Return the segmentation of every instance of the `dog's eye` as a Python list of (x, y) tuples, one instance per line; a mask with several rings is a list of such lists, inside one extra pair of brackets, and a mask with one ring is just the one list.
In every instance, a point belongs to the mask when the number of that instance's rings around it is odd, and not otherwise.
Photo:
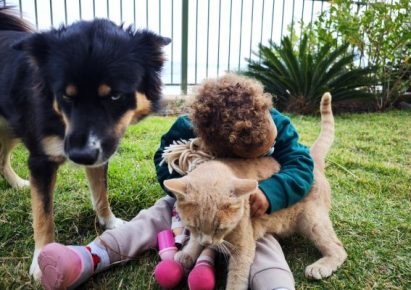
[(122, 94), (115, 94), (117, 95), (113, 95), (109, 98), (113, 101), (116, 101), (121, 99), (123, 96)]

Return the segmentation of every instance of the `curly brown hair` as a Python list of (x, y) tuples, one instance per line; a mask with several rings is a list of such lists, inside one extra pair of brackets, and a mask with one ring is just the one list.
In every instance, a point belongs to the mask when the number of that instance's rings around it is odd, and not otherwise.
[(233, 156), (235, 151), (246, 149), (251, 150), (256, 147), (262, 146), (269, 136), (268, 123), (271, 117), (267, 110), (272, 109), (272, 98), (270, 94), (264, 92), (263, 86), (260, 82), (246, 77), (233, 74), (228, 74), (219, 78), (206, 80), (199, 87), (194, 101), (191, 106), (190, 117), (193, 123), (195, 132), (203, 141), (206, 148), (211, 152), (220, 157), (226, 157)]

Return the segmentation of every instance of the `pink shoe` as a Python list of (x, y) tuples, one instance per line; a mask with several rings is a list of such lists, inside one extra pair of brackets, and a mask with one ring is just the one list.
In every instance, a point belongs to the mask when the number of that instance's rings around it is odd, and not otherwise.
[(184, 276), (184, 269), (180, 264), (173, 260), (163, 260), (157, 265), (155, 269), (154, 274), (155, 279), (160, 286), (165, 289), (171, 289), (177, 286), (180, 282)]
[(73, 289), (87, 280), (93, 275), (94, 271), (93, 261), (91, 253), (85, 247), (77, 246), (66, 246), (56, 243), (50, 243), (43, 248), (39, 255), (38, 260), (39, 265), (42, 272), (41, 282), (43, 287), (47, 290), (60, 289)]
[(215, 280), (214, 267), (211, 265), (207, 263), (200, 263), (202, 264), (197, 264), (190, 273), (188, 277), (188, 285), (190, 290), (213, 290), (215, 287)]

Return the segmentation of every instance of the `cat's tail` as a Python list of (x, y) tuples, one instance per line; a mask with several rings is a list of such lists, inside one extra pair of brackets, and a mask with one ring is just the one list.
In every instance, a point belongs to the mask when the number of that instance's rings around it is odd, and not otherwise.
[(325, 158), (334, 140), (335, 132), (334, 118), (332, 110), (331, 103), (332, 98), (330, 93), (326, 92), (322, 97), (320, 106), (321, 118), (321, 131), (319, 136), (311, 148), (310, 151), (316, 165), (320, 170), (324, 172), (325, 164)]

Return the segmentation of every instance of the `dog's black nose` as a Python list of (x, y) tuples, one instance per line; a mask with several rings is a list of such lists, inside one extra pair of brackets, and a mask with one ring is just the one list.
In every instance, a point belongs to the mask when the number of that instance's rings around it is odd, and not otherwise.
[(68, 152), (68, 158), (72, 161), (78, 164), (85, 165), (91, 165), (95, 164), (99, 156), (99, 149), (97, 148), (89, 148), (85, 147), (87, 148), (71, 148)]

